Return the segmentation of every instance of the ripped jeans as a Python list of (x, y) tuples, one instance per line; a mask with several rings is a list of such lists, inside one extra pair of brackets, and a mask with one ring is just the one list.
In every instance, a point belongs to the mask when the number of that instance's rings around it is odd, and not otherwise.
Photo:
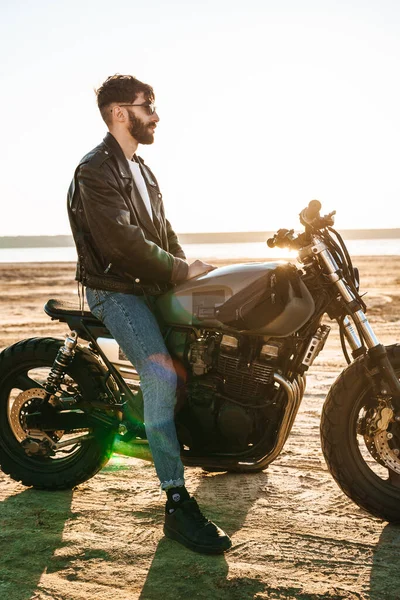
[[(92, 313), (106, 326), (139, 374), (143, 396), (145, 428), (156, 471), (161, 483), (162, 490), (184, 485), (184, 470), (180, 455), (180, 447), (177, 438), (174, 420), (174, 409), (176, 401), (176, 392), (177, 376), (154, 314), (147, 305), (143, 296), (86, 288), (87, 300)], [(151, 303), (155, 297), (149, 297)]]

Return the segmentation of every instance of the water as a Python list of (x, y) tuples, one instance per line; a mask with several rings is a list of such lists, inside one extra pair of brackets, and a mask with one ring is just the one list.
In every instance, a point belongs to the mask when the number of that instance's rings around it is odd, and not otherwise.
[[(184, 249), (188, 259), (201, 258), (239, 259), (243, 258), (258, 259), (270, 259), (286, 257), (295, 257), (296, 253), (290, 253), (286, 250), (278, 249), (270, 249), (264, 242), (235, 243), (185, 244)], [(74, 247), (49, 247), (47, 248), (0, 248), (0, 263), (43, 262), (76, 262), (76, 252)], [(400, 237), (391, 239), (370, 239), (350, 240), (346, 243), (351, 256), (400, 255)]]
[(74, 247), (47, 247), (45, 248), (0, 248), (0, 263), (11, 263), (34, 262), (72, 262), (76, 261), (76, 252)]
[[(189, 259), (190, 258), (204, 257), (211, 258), (213, 257), (218, 258), (266, 258), (295, 257), (297, 253), (282, 249), (277, 248), (271, 249), (263, 242), (254, 242), (250, 243), (242, 243), (234, 244), (230, 243), (222, 244), (188, 244), (183, 247)], [(349, 252), (351, 256), (392, 255), (400, 255), (400, 238), (392, 239), (371, 239), (349, 240), (346, 244)]]

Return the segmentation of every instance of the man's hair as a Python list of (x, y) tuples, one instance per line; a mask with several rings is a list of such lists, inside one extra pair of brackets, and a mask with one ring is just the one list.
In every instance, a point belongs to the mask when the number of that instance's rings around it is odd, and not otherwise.
[(111, 112), (110, 108), (112, 103), (134, 103), (139, 93), (143, 92), (145, 97), (148, 102), (154, 102), (154, 92), (151, 86), (142, 82), (131, 75), (126, 75), (116, 74), (107, 78), (96, 91), (98, 108), (104, 121), (109, 125), (111, 121)]

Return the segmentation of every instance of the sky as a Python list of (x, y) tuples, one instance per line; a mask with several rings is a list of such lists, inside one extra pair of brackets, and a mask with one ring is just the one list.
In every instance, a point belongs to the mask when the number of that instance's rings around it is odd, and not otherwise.
[(107, 131), (97, 109), (94, 90), (112, 73), (132, 74), (154, 87), (160, 121), (153, 146), (140, 146), (139, 153), (156, 174), (163, 194), (167, 216), (177, 232), (216, 231), (268, 231), (282, 227), (299, 229), (298, 214), (314, 197), (322, 202), (324, 214), (336, 209), (336, 228), (400, 228), (400, 74), (400, 2), (387, 0), (197, 0), (98, 1), (0, 0), (0, 109), (2, 117), (0, 196), (1, 210), (0, 235), (50, 235), (70, 233), (65, 203), (68, 186), (80, 158), (100, 142)]

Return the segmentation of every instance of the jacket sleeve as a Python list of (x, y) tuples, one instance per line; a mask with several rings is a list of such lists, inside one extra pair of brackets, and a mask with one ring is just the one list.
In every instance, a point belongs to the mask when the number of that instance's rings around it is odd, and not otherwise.
[(85, 216), (90, 233), (96, 246), (108, 265), (114, 266), (131, 277), (143, 277), (144, 279), (162, 282), (177, 282), (186, 279), (188, 269), (188, 265), (182, 258), (176, 257), (145, 238), (140, 227), (130, 223), (130, 211), (118, 187), (118, 183), (105, 174), (104, 169), (93, 168), (88, 164), (83, 164), (76, 175)]
[(177, 235), (172, 228), (170, 223), (166, 218), (166, 226), (169, 250), (174, 257), (182, 258), (182, 259), (186, 260), (185, 254), (182, 248), (179, 243)]

